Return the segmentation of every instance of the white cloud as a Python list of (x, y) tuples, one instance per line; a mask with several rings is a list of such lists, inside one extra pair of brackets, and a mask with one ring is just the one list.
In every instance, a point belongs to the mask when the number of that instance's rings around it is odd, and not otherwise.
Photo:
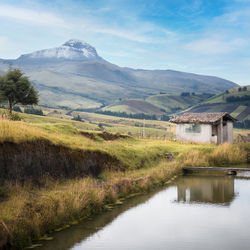
[(118, 29), (113, 28), (109, 28), (94, 26), (89, 26), (91, 27), (87, 27), (88, 31), (95, 33), (110, 35), (126, 39), (132, 41), (144, 43), (158, 43), (158, 41), (150, 37), (139, 33), (132, 30)]
[[(30, 24), (39, 25), (44, 25), (50, 27), (67, 28), (72, 32), (80, 31), (79, 28), (85, 32), (101, 34), (112, 36), (114, 36), (128, 40), (141, 43), (146, 43), (157, 44), (164, 43), (165, 40), (171, 36), (172, 38), (175, 36), (174, 32), (158, 26), (151, 23), (135, 19), (132, 22), (116, 24), (110, 25), (110, 23), (100, 22), (102, 21), (98, 15), (96, 16), (97, 12), (99, 13), (109, 11), (111, 8), (102, 8), (94, 10), (95, 14), (94, 16), (92, 11), (85, 10), (85, 15), (81, 17), (68, 19), (67, 20), (53, 13), (44, 11), (38, 11), (31, 9), (18, 7), (10, 5), (6, 5), (0, 4), (0, 18), (7, 18)], [(126, 21), (131, 17), (126, 16)]]
[(14, 7), (10, 5), (0, 5), (0, 17), (15, 19), (21, 21), (43, 25), (54, 26), (67, 27), (67, 26), (63, 19), (51, 13), (47, 12), (42, 12), (29, 9), (23, 8)]
[(185, 47), (189, 50), (202, 54), (210, 54), (214, 55), (225, 54), (230, 53), (237, 50), (241, 50), (242, 48), (246, 43), (245, 39), (240, 39), (240, 38), (227, 41), (220, 38), (214, 37), (209, 37), (211, 38), (206, 38), (195, 40), (191, 42), (187, 43)]
[(250, 16), (250, 8), (248, 7), (247, 7), (243, 9), (229, 11), (222, 15), (215, 18), (214, 19), (215, 23), (219, 25), (219, 26), (224, 25), (230, 25), (231, 29), (232, 28), (239, 25), (242, 26), (249, 26)]

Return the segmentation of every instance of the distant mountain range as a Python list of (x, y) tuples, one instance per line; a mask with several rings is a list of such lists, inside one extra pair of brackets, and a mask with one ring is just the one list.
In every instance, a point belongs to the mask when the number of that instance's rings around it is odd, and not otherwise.
[(67, 107), (71, 109), (79, 108), (84, 109), (98, 108), (113, 104), (118, 101), (129, 99), (144, 99), (161, 93), (172, 94), (178, 94), (182, 92), (211, 93), (216, 94), (220, 92), (231, 88), (237, 86), (237, 84), (227, 80), (212, 76), (207, 76), (181, 72), (170, 70), (149, 70), (126, 68), (115, 65), (110, 63), (99, 56), (95, 48), (83, 41), (71, 39), (59, 47), (37, 51), (29, 54), (25, 54), (14, 60), (10, 60), (0, 59), (0, 74), (8, 69), (10, 64), (14, 68), (21, 68), (30, 78), (39, 91), (41, 104), (53, 107)]

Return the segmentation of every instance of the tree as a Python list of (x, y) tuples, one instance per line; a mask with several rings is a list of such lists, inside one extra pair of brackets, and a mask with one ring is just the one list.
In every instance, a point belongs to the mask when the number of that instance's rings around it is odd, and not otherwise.
[(72, 120), (78, 121), (82, 121), (82, 119), (79, 114), (77, 116), (72, 118)]
[(182, 97), (189, 96), (190, 96), (190, 93), (188, 92), (182, 92), (181, 95)]
[(5, 75), (0, 78), (0, 92), (4, 98), (4, 99), (8, 101), (8, 107), (10, 115), (12, 115), (12, 112), (13, 108), (16, 104), (29, 105), (38, 104), (39, 99), (38, 98), (38, 94), (37, 92), (31, 84), (28, 78), (18, 69), (13, 69), (15, 70), (10, 69)]

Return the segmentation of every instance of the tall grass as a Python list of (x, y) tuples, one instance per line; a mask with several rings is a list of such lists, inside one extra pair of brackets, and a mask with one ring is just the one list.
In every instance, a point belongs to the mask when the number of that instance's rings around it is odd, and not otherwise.
[[(15, 185), (10, 184), (9, 189), (11, 198), (0, 205), (0, 231), (15, 247), (20, 248), (31, 244), (32, 240), (37, 239), (52, 230), (62, 226), (76, 221), (80, 221), (85, 217), (100, 212), (105, 209), (105, 204), (113, 203), (119, 198), (124, 197), (131, 193), (148, 191), (157, 185), (161, 184), (179, 171), (180, 167), (176, 162), (168, 163), (164, 162), (153, 168), (137, 170), (131, 170), (125, 173), (109, 172), (103, 173), (101, 181), (96, 179), (88, 178), (69, 180), (54, 183), (48, 182), (46, 187), (38, 189), (30, 184), (22, 186), (17, 184)], [(4, 224), (8, 227), (8, 231), (4, 228)]]
[[(218, 146), (180, 143), (164, 140), (152, 140), (122, 139), (113, 141), (93, 140), (81, 135), (81, 129), (69, 123), (40, 123), (35, 125), (30, 123), (9, 121), (3, 120), (0, 124), (0, 143), (11, 142), (18, 144), (29, 141), (35, 142), (39, 140), (44, 139), (57, 146), (61, 145), (70, 149), (83, 151), (92, 150), (103, 152), (115, 158), (124, 166), (123, 171), (117, 171), (105, 170), (100, 174), (98, 179), (88, 177), (84, 178), (53, 180), (49, 178), (43, 180), (43, 186), (37, 186), (27, 181), (22, 184), (10, 182), (5, 182), (5, 186), (8, 191), (8, 198), (0, 203), (0, 245), (7, 242), (19, 248), (29, 245), (32, 241), (59, 227), (82, 220), (86, 217), (107, 209), (107, 204), (114, 203), (119, 199), (133, 193), (145, 192), (157, 186), (162, 185), (174, 175), (180, 172), (182, 165), (201, 166), (215, 166), (241, 163), (246, 162), (246, 154), (250, 146), (241, 144), (234, 145), (226, 144)], [(166, 152), (174, 153), (175, 160), (168, 162), (163, 158)]]
[(224, 166), (228, 165), (246, 163), (247, 161), (247, 149), (246, 145), (242, 144), (232, 144), (226, 143), (216, 147), (215, 149), (211, 150), (197, 149), (191, 150), (187, 153), (181, 155), (180, 158), (183, 162), (184, 165), (191, 166)]

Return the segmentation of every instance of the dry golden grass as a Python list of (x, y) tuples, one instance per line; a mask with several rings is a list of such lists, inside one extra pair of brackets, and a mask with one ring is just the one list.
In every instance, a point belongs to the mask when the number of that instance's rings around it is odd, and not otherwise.
[(18, 142), (37, 139), (43, 137), (45, 137), (45, 135), (42, 131), (27, 124), (23, 122), (15, 122), (7, 120), (0, 120), (0, 140), (1, 142), (8, 141)]
[[(182, 143), (164, 140), (152, 140), (122, 139), (113, 141), (95, 140), (88, 139), (80, 134), (82, 124), (67, 122), (47, 122), (29, 123), (0, 120), (0, 142), (10, 141), (17, 143), (30, 140), (45, 139), (56, 145), (62, 145), (71, 148), (83, 150), (97, 150), (105, 152), (116, 158), (127, 167), (124, 172), (112, 171), (101, 172), (100, 179), (88, 178), (52, 181), (48, 179), (43, 186), (39, 188), (27, 182), (23, 185), (10, 183), (6, 183), (8, 190), (8, 200), (0, 202), (0, 237), (10, 242), (18, 248), (31, 244), (32, 240), (37, 239), (48, 232), (76, 220), (80, 221), (85, 217), (103, 210), (107, 204), (113, 203), (121, 197), (125, 197), (129, 194), (148, 191), (158, 185), (162, 185), (174, 175), (180, 172), (182, 165), (201, 166), (215, 166), (241, 163), (246, 162), (246, 150), (250, 149), (250, 145), (236, 144), (238, 145), (225, 144), (220, 146)], [(175, 154), (175, 160), (169, 162), (162, 160), (166, 152)]]
[(222, 166), (236, 164), (246, 163), (247, 157), (246, 145), (240, 144), (232, 144), (226, 143), (216, 147), (212, 150), (198, 150), (200, 149), (190, 150), (188, 153), (180, 155), (183, 161), (183, 164), (189, 166)]

